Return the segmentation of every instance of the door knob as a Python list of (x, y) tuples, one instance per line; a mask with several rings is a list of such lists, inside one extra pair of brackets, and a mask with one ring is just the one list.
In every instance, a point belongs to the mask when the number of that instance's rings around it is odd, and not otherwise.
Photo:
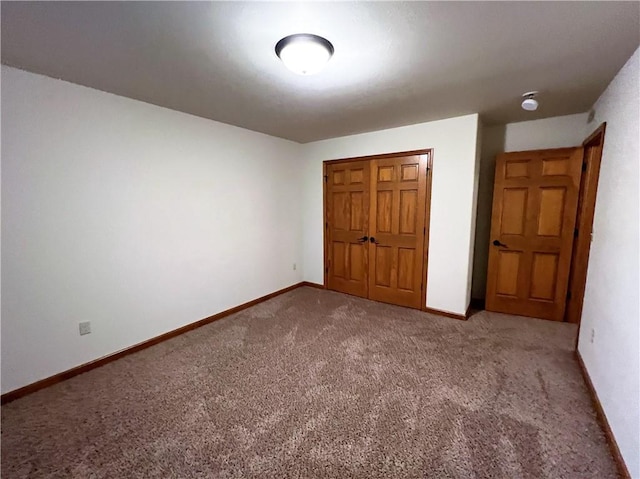
[(498, 240), (494, 240), (493, 243), (494, 246), (502, 247), (507, 248), (509, 247), (507, 245), (502, 243)]
[(376, 237), (370, 237), (369, 239), (371, 243), (375, 244), (379, 244), (379, 242), (374, 238)]
[(358, 239), (358, 243), (359, 242), (363, 243), (368, 241), (368, 236), (364, 235), (366, 236), (362, 236), (364, 237)]

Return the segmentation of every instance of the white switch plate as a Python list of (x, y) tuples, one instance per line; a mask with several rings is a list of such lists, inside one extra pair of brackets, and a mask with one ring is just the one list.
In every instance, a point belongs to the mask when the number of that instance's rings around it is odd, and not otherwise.
[(79, 331), (80, 335), (84, 335), (92, 333), (91, 332), (91, 325), (90, 321), (86, 321), (84, 322), (80, 322), (79, 325)]

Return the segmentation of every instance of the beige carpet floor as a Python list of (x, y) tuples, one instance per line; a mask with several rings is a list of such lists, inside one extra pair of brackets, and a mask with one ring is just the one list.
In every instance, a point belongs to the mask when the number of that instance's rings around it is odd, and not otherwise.
[(2, 478), (420, 478), (616, 478), (614, 466), (572, 350), (576, 329), (574, 325), (481, 312), (465, 322), (316, 289), (301, 288), (219, 321), (11, 403), (2, 408)]

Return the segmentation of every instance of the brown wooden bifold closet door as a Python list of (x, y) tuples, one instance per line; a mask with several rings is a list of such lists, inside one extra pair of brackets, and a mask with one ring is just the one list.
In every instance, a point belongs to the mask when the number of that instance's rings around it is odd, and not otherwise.
[(414, 155), (405, 157), (371, 160), (371, 183), (369, 233), (370, 239), (369, 262), (369, 298), (376, 300), (420, 309), (422, 293), (423, 251), (425, 236), (425, 212), (427, 164), (425, 155)]
[(327, 288), (363, 297), (368, 297), (367, 273), (369, 244), (368, 240), (370, 171), (369, 161), (357, 161), (332, 164), (328, 164), (326, 172), (326, 213), (327, 257), (328, 261)]
[(408, 154), (404, 156), (387, 156), (353, 161), (327, 162), (326, 172), (326, 284), (329, 289), (394, 304), (416, 308), (423, 306), (423, 285), (426, 232), (427, 171), (429, 154)]
[(563, 320), (572, 251), (583, 156), (583, 148), (565, 148), (501, 154), (497, 158), (493, 202), (487, 283), (486, 306), (487, 310), (559, 321)]

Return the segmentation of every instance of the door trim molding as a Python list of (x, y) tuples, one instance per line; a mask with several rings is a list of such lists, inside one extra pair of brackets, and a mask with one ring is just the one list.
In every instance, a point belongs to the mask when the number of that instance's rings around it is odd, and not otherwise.
[(251, 307), (285, 293), (304, 286), (316, 288), (325, 289), (324, 285), (303, 281), (258, 298), (239, 305), (208, 317), (167, 332), (121, 350), (83, 364), (3, 394), (2, 393), (0, 401), (2, 405), (76, 376), (100, 367), (129, 355), (140, 351), (190, 331)]
[[(580, 324), (586, 284), (587, 272), (591, 241), (590, 237), (592, 233), (602, 156), (606, 130), (606, 122), (602, 122), (582, 143), (584, 151), (583, 156), (583, 168), (585, 168), (581, 182), (579, 194), (584, 193), (578, 206), (577, 216), (581, 221), (575, 225), (577, 235), (572, 256), (568, 286), (568, 293), (571, 293), (571, 298), (567, 298), (564, 321)], [(598, 148), (597, 154), (587, 159), (587, 152), (590, 147)]]
[(424, 149), (374, 155), (328, 160), (323, 160), (323, 249), (324, 287), (328, 289), (328, 250), (327, 225), (328, 221), (327, 214), (327, 166), (331, 164), (336, 164), (360, 161), (366, 161), (418, 155), (427, 155), (426, 195), (425, 202), (425, 234), (423, 250), (423, 265), (421, 299), (421, 309), (426, 308), (427, 277), (430, 224), (431, 198), (433, 170), (433, 148)]
[(602, 138), (598, 141), (603, 144), (604, 142), (604, 135), (606, 131), (606, 127), (607, 123), (603, 122), (583, 141), (582, 145), (583, 147), (589, 145), (587, 144), (593, 143), (596, 138), (601, 134), (602, 134)]
[(426, 301), (426, 295), (428, 284), (428, 269), (429, 251), (430, 229), (430, 215), (431, 207), (432, 187), (433, 165), (433, 150), (429, 150), (427, 165), (426, 191), (425, 204), (425, 233), (423, 251), (422, 294), (421, 299), (423, 308), (427, 308)]
[(328, 160), (324, 160), (322, 164), (334, 164), (358, 161), (363, 161), (384, 159), (417, 155), (433, 154), (433, 148), (426, 148), (428, 149), (413, 150), (400, 152), (371, 155), (355, 157), (351, 157), (339, 159)]
[(594, 407), (596, 411), (598, 422), (604, 434), (611, 453), (616, 464), (619, 474), (625, 479), (631, 479), (629, 471), (625, 463), (616, 441), (615, 438), (595, 389), (580, 352), (576, 348), (575, 355)]

